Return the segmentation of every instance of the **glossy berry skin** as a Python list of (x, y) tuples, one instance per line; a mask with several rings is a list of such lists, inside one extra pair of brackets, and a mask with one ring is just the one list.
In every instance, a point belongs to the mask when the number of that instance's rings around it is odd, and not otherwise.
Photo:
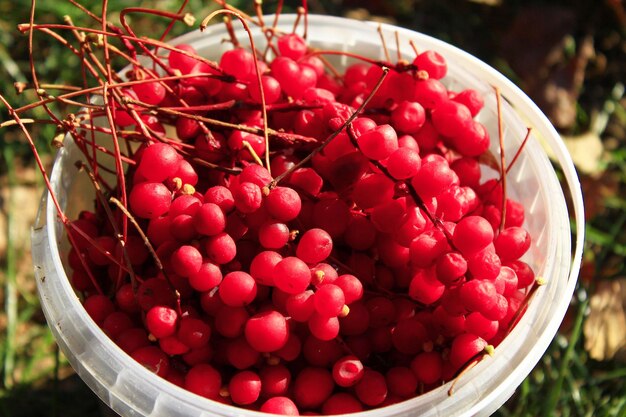
[(441, 79), (447, 74), (447, 64), (445, 58), (435, 51), (431, 50), (428, 50), (421, 53), (414, 59), (413, 64), (420, 70), (426, 71), (431, 79)]
[(270, 398), (263, 403), (260, 408), (260, 411), (270, 414), (296, 416), (300, 415), (298, 409), (296, 405), (290, 398), (283, 396), (276, 396)]
[(493, 230), (489, 222), (482, 217), (478, 216), (469, 216), (464, 218), (456, 225), (453, 237), (453, 242), (456, 248), (460, 250), (464, 254), (472, 254), (484, 248), (493, 241), (494, 235)]
[(194, 366), (190, 369), (185, 377), (184, 387), (191, 392), (210, 399), (217, 399), (220, 391), (222, 380), (220, 373), (209, 364), (199, 364)]
[(269, 213), (271, 215), (278, 220), (285, 222), (292, 220), (297, 217), (301, 209), (301, 199), (296, 191), (287, 187), (277, 187), (271, 190), (265, 201), (266, 206)]
[(176, 331), (176, 327), (178, 319), (178, 315), (174, 309), (163, 306), (154, 306), (146, 314), (146, 325), (151, 334), (160, 339), (173, 335)]
[(164, 143), (156, 143), (147, 147), (142, 153), (138, 168), (138, 172), (142, 177), (151, 182), (161, 182), (168, 178), (176, 174), (181, 157), (173, 147)]
[(331, 253), (333, 246), (332, 238), (324, 229), (314, 228), (306, 231), (301, 237), (296, 250), (297, 257), (309, 264), (314, 264), (325, 260)]
[(350, 355), (340, 359), (333, 365), (332, 374), (334, 380), (336, 384), (342, 387), (347, 387), (352, 386), (358, 383), (362, 377), (364, 372), (364, 368), (362, 363), (356, 356)]
[(130, 192), (129, 199), (130, 206), (132, 213), (138, 217), (148, 219), (154, 219), (168, 212), (171, 204), (172, 194), (164, 184), (155, 182), (144, 182), (134, 186)]
[(365, 369), (362, 377), (355, 387), (355, 393), (358, 399), (366, 405), (371, 406), (375, 406), (381, 404), (385, 399), (387, 397), (388, 391), (385, 378), (380, 372), (370, 369)]
[(273, 274), (274, 276), (274, 283), (276, 287), (289, 294), (297, 294), (303, 292), (307, 288), (311, 281), (311, 274), (308, 266), (300, 259), (296, 257), (287, 257), (278, 262), (274, 268)]
[(273, 352), (278, 350), (285, 346), (289, 337), (289, 329), (285, 317), (280, 313), (274, 310), (269, 310), (252, 316), (246, 323), (244, 332), (247, 341), (254, 349), (260, 352)]
[(502, 261), (512, 261), (521, 258), (528, 250), (530, 248), (531, 240), (529, 233), (524, 229), (520, 227), (511, 227), (503, 229), (494, 242), (496, 252)]
[(325, 284), (320, 286), (315, 293), (314, 301), (315, 311), (322, 316), (335, 317), (340, 314), (345, 304), (345, 298), (343, 290), (339, 286), (332, 284)]
[(459, 369), (469, 361), (483, 351), (487, 344), (484, 339), (468, 333), (464, 333), (457, 336), (452, 342), (449, 359), (452, 365), (455, 369)]
[(255, 372), (249, 371), (243, 371), (236, 374), (230, 379), (228, 387), (231, 399), (236, 404), (243, 405), (252, 404), (259, 398), (261, 391), (261, 379)]
[(219, 295), (224, 304), (234, 307), (239, 307), (250, 304), (256, 296), (257, 292), (257, 287), (256, 282), (252, 276), (242, 271), (234, 271), (225, 275), (219, 287)]
[(294, 381), (293, 388), (293, 397), (297, 405), (304, 409), (316, 408), (322, 405), (327, 398), (331, 395), (334, 387), (334, 383), (330, 372), (326, 369), (314, 367), (307, 367), (300, 371)]
[(207, 236), (213, 236), (223, 231), (226, 226), (226, 219), (222, 210), (217, 204), (211, 203), (205, 203), (197, 209), (193, 216), (193, 222), (195, 229), (199, 234)]

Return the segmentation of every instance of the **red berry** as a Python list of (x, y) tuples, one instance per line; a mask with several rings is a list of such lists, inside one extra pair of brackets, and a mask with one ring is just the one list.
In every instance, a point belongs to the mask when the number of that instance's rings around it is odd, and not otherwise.
[(297, 294), (305, 291), (311, 281), (311, 274), (308, 266), (301, 259), (294, 257), (287, 257), (278, 262), (274, 268), (274, 285), (283, 291), (289, 294)]
[(339, 286), (332, 284), (325, 284), (320, 286), (315, 293), (314, 301), (315, 311), (322, 316), (335, 317), (341, 313), (345, 303), (345, 298), (343, 290)]
[(364, 373), (360, 381), (355, 385), (355, 394), (360, 401), (366, 405), (371, 406), (376, 406), (382, 403), (387, 396), (388, 392), (386, 381), (384, 376), (379, 372), (368, 368), (364, 370)]
[(242, 271), (234, 271), (225, 275), (219, 287), (219, 291), (218, 292), (221, 299), (226, 305), (236, 307), (247, 305), (253, 301), (257, 293), (257, 287), (256, 282), (252, 276)]
[(261, 391), (261, 379), (255, 372), (249, 371), (241, 371), (232, 376), (229, 382), (228, 388), (232, 401), (236, 404), (243, 405), (252, 404), (259, 398)]
[(493, 241), (494, 235), (492, 227), (487, 220), (479, 216), (468, 216), (459, 221), (456, 225), (452, 239), (455, 246), (462, 253), (467, 255), (475, 253), (484, 248)]
[(285, 415), (298, 416), (300, 415), (297, 407), (293, 401), (289, 398), (284, 396), (275, 396), (277, 397), (272, 397), (267, 400), (261, 405), (260, 410), (262, 412), (279, 415)]
[(145, 322), (147, 328), (153, 336), (159, 339), (173, 335), (175, 333), (178, 320), (178, 315), (174, 309), (164, 306), (153, 306), (146, 314)]
[(326, 259), (331, 253), (333, 246), (332, 239), (328, 233), (322, 229), (314, 228), (305, 232), (300, 239), (296, 251), (296, 255), (305, 262), (312, 264), (320, 262)]
[(300, 197), (296, 191), (287, 187), (277, 187), (271, 190), (265, 201), (267, 209), (270, 215), (279, 220), (285, 222), (292, 220), (297, 217), (301, 209), (301, 201)]
[(245, 325), (245, 336), (247, 341), (253, 348), (259, 352), (273, 352), (281, 348), (286, 344), (289, 337), (289, 329), (285, 317), (275, 310), (269, 310), (252, 316)]
[(334, 380), (336, 384), (342, 387), (349, 387), (358, 383), (363, 376), (364, 372), (364, 368), (362, 363), (356, 356), (350, 355), (341, 358), (333, 365), (332, 374)]
[(439, 79), (443, 78), (447, 72), (447, 64), (445, 58), (435, 51), (431, 50), (428, 50), (421, 53), (414, 59), (413, 64), (420, 70), (426, 71), (430, 78)]
[(197, 273), (202, 265), (202, 255), (194, 246), (184, 245), (174, 251), (171, 256), (170, 261), (175, 273), (181, 276), (188, 277), (193, 274)]
[(161, 216), (167, 213), (170, 207), (172, 195), (165, 185), (159, 182), (146, 182), (135, 185), (130, 192), (129, 201), (131, 210), (137, 217), (149, 219), (153, 219)]
[(142, 153), (137, 170), (138, 173), (149, 182), (161, 182), (175, 175), (178, 168), (181, 157), (174, 147), (164, 143), (155, 143), (145, 148)]
[(293, 386), (293, 397), (296, 403), (303, 409), (313, 409), (321, 406), (332, 393), (334, 386), (333, 380), (330, 372), (326, 369), (313, 367), (305, 367), (296, 377)]
[(262, 203), (262, 195), (261, 190), (258, 185), (250, 182), (241, 182), (234, 189), (230, 189), (233, 195), (235, 206), (240, 212), (245, 214), (254, 212), (260, 208)]
[(217, 399), (221, 388), (222, 380), (220, 373), (209, 364), (197, 364), (190, 369), (185, 377), (184, 387), (191, 392), (210, 399)]
[(159, 348), (155, 346), (144, 346), (146, 347), (141, 347), (131, 353), (131, 357), (147, 369), (159, 376), (164, 378), (168, 375), (170, 368), (170, 361), (167, 355)]

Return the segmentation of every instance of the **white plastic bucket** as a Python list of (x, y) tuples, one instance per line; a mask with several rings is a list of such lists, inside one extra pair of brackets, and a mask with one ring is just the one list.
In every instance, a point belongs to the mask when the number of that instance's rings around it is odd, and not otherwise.
[[(403, 48), (401, 52), (409, 58), (413, 53), (407, 41), (412, 40), (420, 50), (434, 49), (447, 59), (449, 67), (446, 83), (455, 90), (474, 88), (486, 98), (486, 104), (478, 119), (488, 127), (492, 140), (492, 151), (498, 152), (497, 115), (493, 86), (502, 92), (506, 155), (512, 157), (520, 146), (528, 126), (532, 127), (532, 135), (507, 179), (509, 195), (522, 203), (526, 209), (526, 225), (533, 239), (532, 247), (524, 259), (532, 266), (536, 274), (546, 279), (546, 285), (539, 289), (519, 323), (505, 340), (496, 348), (494, 356), (486, 358), (457, 381), (453, 396), (448, 395), (449, 384), (402, 403), (361, 413), (357, 416), (456, 416), (489, 415), (505, 402), (538, 362), (556, 333), (566, 311), (575, 287), (582, 254), (584, 223), (582, 194), (574, 166), (559, 136), (548, 120), (524, 93), (495, 70), (467, 53), (434, 38), (394, 26), (382, 25), (382, 33), (395, 57), (395, 31), (399, 34)], [(32, 232), (32, 252), (41, 304), (49, 325), (59, 345), (80, 377), (111, 409), (123, 416), (259, 416), (263, 414), (207, 400), (171, 384), (142, 367), (115, 345), (87, 315), (68, 280), (59, 246), (63, 240), (63, 229), (52, 204), (46, 204), (48, 196), (44, 195), (37, 224)], [(377, 59), (383, 57), (376, 24), (333, 17), (312, 15), (308, 17), (310, 43), (318, 48), (353, 52)], [(74, 162), (80, 157), (77, 148), (68, 142), (58, 155), (51, 175), (52, 186), (62, 205), (79, 193), (76, 188)], [(229, 47), (223, 25), (216, 25), (203, 32), (195, 31), (175, 40), (173, 44), (190, 43), (204, 56), (216, 58)], [(574, 241), (563, 191), (542, 144), (550, 148), (565, 177), (568, 195), (572, 202), (577, 233)], [(281, 16), (279, 30), (291, 31), (295, 16)], [(342, 57), (330, 57), (339, 68), (348, 62)], [(263, 36), (254, 28), (255, 41), (262, 43)], [(237, 31), (241, 40), (247, 39), (244, 31)]]

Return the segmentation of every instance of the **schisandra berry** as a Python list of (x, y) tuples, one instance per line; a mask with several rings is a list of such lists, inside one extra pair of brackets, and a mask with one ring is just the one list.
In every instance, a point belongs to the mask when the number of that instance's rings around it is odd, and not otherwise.
[(224, 304), (235, 307), (243, 306), (251, 303), (257, 295), (257, 284), (253, 277), (242, 271), (234, 271), (225, 275), (219, 287), (218, 293)]
[(332, 373), (335, 383), (342, 387), (347, 387), (355, 385), (362, 378), (364, 371), (364, 367), (361, 361), (356, 356), (350, 355), (338, 360), (333, 366)]
[(300, 239), (296, 251), (297, 257), (310, 264), (318, 263), (326, 259), (331, 253), (333, 246), (332, 238), (324, 229), (314, 228), (305, 232)]
[(153, 306), (146, 314), (146, 326), (152, 335), (153, 335), (157, 338), (164, 338), (172, 335), (176, 332), (176, 328), (178, 320), (178, 315), (174, 309), (164, 306)]
[(281, 221), (286, 222), (292, 220), (297, 217), (301, 209), (301, 201), (300, 197), (296, 191), (287, 187), (277, 187), (271, 190), (265, 201), (269, 214)]
[(148, 219), (154, 219), (168, 212), (171, 204), (172, 195), (165, 185), (159, 182), (144, 182), (134, 186), (130, 192), (129, 201), (132, 212), (138, 217)]
[(274, 310), (269, 310), (252, 316), (247, 322), (245, 326), (245, 336), (247, 341), (253, 348), (259, 352), (273, 352), (280, 349), (286, 344), (289, 337), (289, 329), (285, 317), (280, 313)]
[(261, 391), (261, 380), (259, 375), (251, 371), (241, 371), (231, 377), (228, 387), (229, 393), (232, 400), (235, 404), (243, 405), (252, 404), (259, 398)]
[(274, 284), (276, 287), (289, 294), (297, 294), (303, 292), (307, 288), (311, 281), (311, 273), (308, 266), (300, 259), (296, 257), (287, 257), (278, 262), (274, 268), (273, 274), (274, 276)]
[(222, 379), (220, 373), (212, 366), (208, 364), (197, 364), (190, 369), (185, 377), (184, 387), (191, 392), (210, 399), (217, 399), (222, 383)]

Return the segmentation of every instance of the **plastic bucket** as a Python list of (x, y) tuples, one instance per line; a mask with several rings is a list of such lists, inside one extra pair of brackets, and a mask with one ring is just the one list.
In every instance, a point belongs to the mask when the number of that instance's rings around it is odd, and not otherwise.
[[(491, 151), (498, 152), (497, 115), (493, 86), (499, 88), (503, 97), (503, 113), (506, 155), (512, 156), (519, 148), (529, 126), (533, 128), (531, 137), (507, 179), (510, 196), (521, 202), (526, 208), (526, 226), (533, 238), (532, 247), (524, 259), (547, 282), (535, 295), (518, 325), (496, 349), (493, 357), (486, 358), (457, 381), (453, 396), (448, 395), (449, 383), (425, 394), (398, 404), (357, 414), (361, 416), (450, 416), (489, 415), (504, 403), (538, 362), (556, 333), (571, 299), (580, 267), (584, 225), (582, 193), (573, 164), (559, 136), (547, 119), (525, 94), (499, 73), (476, 58), (446, 43), (412, 31), (384, 24), (381, 31), (391, 46), (397, 31), (405, 48), (401, 52), (408, 57), (413, 53), (407, 42), (412, 39), (420, 50), (435, 49), (448, 60), (449, 69), (446, 81), (452, 89), (474, 88), (486, 98), (485, 107), (478, 117), (487, 127), (493, 142)], [(44, 195), (37, 224), (32, 232), (32, 250), (41, 305), (57, 342), (80, 377), (111, 409), (123, 416), (259, 416), (263, 414), (207, 400), (171, 384), (143, 368), (113, 343), (87, 315), (70, 284), (64, 267), (61, 246), (63, 230), (52, 204), (46, 204), (48, 196)], [(317, 48), (354, 52), (374, 58), (383, 58), (376, 24), (331, 17), (313, 15), (308, 17), (310, 43)], [(77, 149), (69, 141), (57, 156), (51, 176), (52, 186), (62, 205), (75, 198), (89, 198), (75, 181), (76, 175), (74, 163), (80, 157)], [(214, 58), (230, 47), (221, 41), (227, 36), (221, 24), (202, 32), (194, 31), (172, 42), (192, 44), (201, 54)], [(543, 145), (549, 147), (565, 176), (568, 196), (573, 204), (577, 234), (573, 240), (564, 194)], [(279, 30), (291, 31), (295, 17), (285, 15), (280, 18)], [(348, 59), (334, 56), (330, 59), (339, 67), (347, 65)], [(263, 36), (254, 28), (255, 41), (261, 43)], [(246, 39), (246, 33), (238, 31), (239, 39)], [(392, 45), (390, 52), (396, 56)]]

